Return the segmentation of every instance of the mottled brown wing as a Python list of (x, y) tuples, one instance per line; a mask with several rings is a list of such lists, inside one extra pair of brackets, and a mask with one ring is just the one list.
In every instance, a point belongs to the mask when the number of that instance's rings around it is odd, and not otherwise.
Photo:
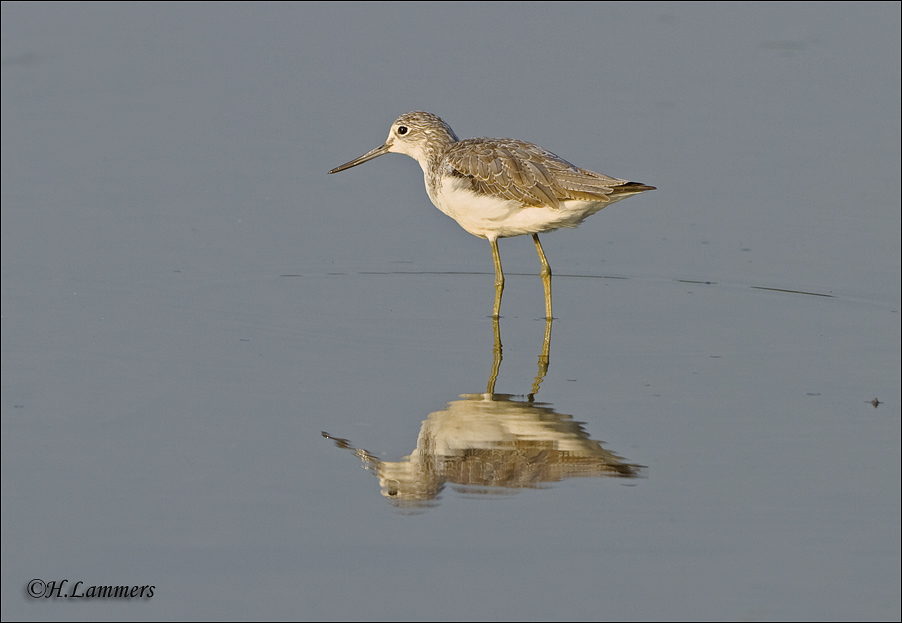
[(475, 191), (519, 201), (529, 206), (559, 208), (560, 201), (572, 199), (591, 201), (608, 201), (616, 188), (630, 182), (578, 168), (550, 152), (530, 143), (509, 139), (467, 139), (453, 144), (444, 157), (445, 165), (452, 169), (452, 173), (470, 179)]

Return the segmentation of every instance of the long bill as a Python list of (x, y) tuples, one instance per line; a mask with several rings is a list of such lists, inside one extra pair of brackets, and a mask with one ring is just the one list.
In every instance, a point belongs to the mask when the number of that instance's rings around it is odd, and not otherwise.
[(391, 146), (388, 144), (383, 144), (383, 145), (374, 149), (351, 161), (337, 167), (329, 171), (329, 175), (335, 173), (351, 168), (389, 152)]

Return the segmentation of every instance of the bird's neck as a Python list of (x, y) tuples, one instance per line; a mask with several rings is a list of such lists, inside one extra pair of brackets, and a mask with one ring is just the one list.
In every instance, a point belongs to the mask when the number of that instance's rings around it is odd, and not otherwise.
[(416, 159), (419, 163), (424, 173), (424, 177), (428, 193), (432, 196), (437, 192), (441, 184), (442, 167), (441, 162), (446, 152), (458, 139), (453, 133), (447, 134), (443, 133), (439, 135), (431, 137), (429, 141), (424, 144), (420, 153)]

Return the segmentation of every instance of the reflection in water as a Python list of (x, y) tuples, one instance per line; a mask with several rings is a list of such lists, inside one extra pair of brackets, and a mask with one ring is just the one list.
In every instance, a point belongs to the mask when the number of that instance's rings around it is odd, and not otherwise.
[(346, 440), (322, 433), (339, 447), (351, 450), (379, 479), (382, 494), (396, 505), (404, 507), (432, 507), (446, 484), (450, 482), (455, 490), (472, 494), (500, 494), (523, 488), (538, 488), (544, 484), (578, 476), (637, 477), (642, 466), (628, 463), (590, 438), (581, 422), (573, 421), (572, 416), (555, 412), (550, 404), (537, 402), (533, 399), (548, 369), (552, 320), (547, 320), (542, 353), (539, 358), (539, 372), (533, 384), (531, 393), (525, 397), (493, 393), (502, 357), (499, 322), (494, 319), (494, 360), (486, 394), (463, 394), (460, 400), (450, 402), (446, 409), (432, 413), (422, 424), (415, 449), (409, 456), (395, 462), (381, 460), (364, 450), (355, 448)]

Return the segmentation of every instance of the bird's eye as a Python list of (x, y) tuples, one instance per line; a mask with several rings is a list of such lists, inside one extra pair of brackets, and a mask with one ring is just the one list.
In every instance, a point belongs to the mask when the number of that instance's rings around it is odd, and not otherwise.
[(405, 126), (399, 126), (397, 130), (398, 135), (403, 135), (407, 134), (408, 130), (409, 129)]

